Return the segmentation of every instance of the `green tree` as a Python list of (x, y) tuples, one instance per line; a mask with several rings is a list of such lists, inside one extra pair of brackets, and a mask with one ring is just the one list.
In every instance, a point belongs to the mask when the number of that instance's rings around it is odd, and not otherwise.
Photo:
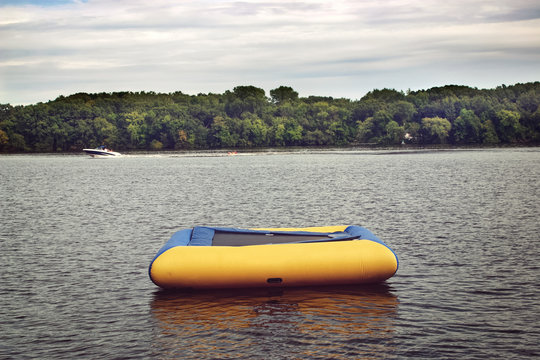
[(298, 93), (288, 86), (282, 86), (270, 91), (271, 99), (267, 98), (264, 90), (253, 86), (239, 86), (222, 94), (207, 94), (189, 95), (178, 92), (166, 94), (152, 92), (80, 93), (59, 97), (53, 101), (25, 106), (0, 105), (0, 147), (2, 151), (42, 151), (75, 150), (104, 143), (120, 149), (190, 149), (238, 146), (246, 147), (276, 145), (346, 145), (356, 140), (363, 143), (396, 144), (404, 137), (407, 142), (428, 143), (455, 142), (460, 144), (481, 143), (487, 144), (540, 141), (540, 81), (482, 90), (452, 85), (405, 93), (391, 89), (373, 90), (357, 101), (321, 96), (298, 97)]
[(376, 99), (374, 100), (381, 101), (387, 103), (396, 102), (404, 99), (406, 95), (402, 92), (391, 89), (385, 88), (380, 90), (379, 89), (375, 89), (367, 93), (361, 100)]
[(251, 98), (259, 99), (261, 100), (265, 99), (265, 93), (264, 89), (258, 88), (254, 86), (238, 86), (233, 89), (233, 91), (234, 95), (242, 100), (245, 100)]
[(424, 143), (437, 143), (442, 144), (446, 143), (449, 133), (451, 129), (451, 123), (445, 118), (436, 117), (434, 118), (423, 118), (421, 127), (420, 132)]
[(297, 124), (294, 120), (291, 120), (286, 122), (286, 126), (285, 141), (287, 145), (291, 146), (298, 145), (301, 143), (303, 135), (303, 129), (301, 125)]
[(405, 133), (404, 128), (397, 123), (397, 122), (392, 120), (386, 125), (385, 129), (386, 135), (384, 139), (384, 142), (390, 144), (399, 144), (404, 139), (404, 135)]
[(226, 113), (229, 117), (236, 118), (242, 117), (244, 113), (249, 113), (256, 114), (259, 116), (263, 116), (265, 108), (268, 104), (268, 99), (266, 98), (264, 90), (253, 86), (238, 86), (233, 89), (233, 92), (227, 92), (225, 93), (227, 101), (226, 100), (225, 109)]
[(464, 144), (480, 143), (481, 137), (482, 125), (480, 120), (472, 110), (462, 109), (458, 118), (454, 122), (453, 127), (454, 139), (455, 143)]
[(136, 111), (126, 114), (125, 118), (127, 123), (127, 131), (130, 137), (130, 145), (135, 148), (143, 148), (146, 144), (146, 137), (147, 131), (144, 116), (145, 118), (146, 113), (140, 113)]
[(0, 129), (0, 148), (2, 148), (8, 144), (9, 140), (9, 138), (6, 132)]
[(482, 125), (482, 143), (484, 144), (491, 145), (499, 143), (500, 141), (497, 135), (494, 124), (491, 120), (486, 120)]
[(318, 146), (325, 145), (329, 144), (331, 142), (330, 135), (327, 133), (319, 129), (318, 129), (311, 131), (307, 131), (305, 136), (304, 141), (306, 145), (314, 145)]
[(411, 102), (401, 100), (391, 104), (390, 108), (390, 112), (394, 121), (398, 122), (398, 125), (402, 125), (406, 123), (411, 121), (416, 112), (415, 106)]
[(498, 135), (500, 139), (504, 142), (512, 142), (516, 141), (520, 133), (521, 129), (520, 123), (519, 121), (520, 117), (519, 113), (515, 111), (505, 110), (501, 110), (496, 113), (497, 124), (498, 122), (497, 131)]
[(368, 117), (365, 121), (358, 123), (357, 130), (357, 140), (361, 142), (369, 143), (370, 142), (379, 143), (384, 142), (388, 140), (387, 135), (387, 125), (392, 121), (392, 117), (388, 111), (384, 110), (380, 110), (375, 113), (373, 117)]
[(531, 134), (530, 136), (531, 140), (536, 142), (540, 142), (540, 105), (539, 105), (536, 111), (531, 115), (529, 125), (529, 130)]
[(357, 128), (357, 132), (356, 139), (361, 143), (367, 143), (374, 137), (373, 134), (373, 117), (369, 117), (363, 121), (358, 121)]
[(103, 143), (109, 146), (117, 146), (117, 128), (112, 124), (102, 117), (96, 117), (92, 122), (92, 126), (94, 127), (95, 137), (99, 143)]
[(291, 87), (285, 86), (281, 86), (275, 89), (271, 90), (270, 91), (270, 95), (272, 99), (273, 102), (277, 104), (281, 104), (288, 101), (289, 102), (293, 102), (297, 100), (298, 100), (298, 92), (294, 91)]
[(455, 96), (447, 96), (439, 101), (434, 103), (438, 105), (439, 111), (437, 112), (452, 123), (457, 117), (460, 110), (459, 97)]
[(249, 119), (249, 125), (248, 132), (247, 136), (251, 144), (251, 145), (259, 147), (268, 145), (268, 135), (269, 129), (262, 119), (255, 116)]
[(237, 144), (237, 139), (231, 132), (227, 123), (226, 119), (218, 115), (214, 120), (209, 134), (210, 138), (210, 146), (216, 148), (231, 147), (235, 147)]
[(286, 137), (285, 139), (286, 130), (285, 125), (281, 122), (277, 122), (272, 126), (271, 130), (272, 138), (271, 144), (277, 146), (284, 146), (286, 143)]
[(534, 113), (537, 109), (540, 103), (540, 91), (533, 89), (519, 95), (516, 101), (517, 105), (518, 105), (520, 110), (525, 114), (530, 114)]
[(330, 123), (330, 124), (326, 132), (331, 140), (331, 144), (341, 146), (346, 145), (349, 141), (350, 135), (350, 131), (348, 127), (343, 121), (339, 120)]
[(386, 104), (383, 102), (372, 98), (368, 98), (360, 101), (355, 104), (352, 111), (352, 117), (353, 121), (357, 122), (359, 121), (363, 121), (370, 117), (373, 117), (376, 112), (385, 108), (386, 108)]
[(23, 135), (16, 133), (15, 133), (10, 136), (9, 148), (10, 148), (15, 151), (30, 151), (31, 149), (27, 144), (25, 139)]

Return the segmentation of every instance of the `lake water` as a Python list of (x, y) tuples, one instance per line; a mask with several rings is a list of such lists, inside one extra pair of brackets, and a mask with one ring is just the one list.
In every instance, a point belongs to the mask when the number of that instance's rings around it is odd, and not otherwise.
[[(219, 359), (380, 359), (428, 358), (447, 359), (518, 359), (540, 357), (540, 200), (540, 149), (536, 148), (435, 151), (319, 151), (243, 154), (219, 157), (220, 153), (131, 155), (116, 159), (93, 159), (83, 155), (36, 155), (0, 156), (0, 258), (2, 263), (0, 297), (0, 358), (13, 359)], [(382, 285), (298, 289), (175, 293), (162, 292), (148, 279), (148, 265), (159, 248), (179, 229), (200, 225), (251, 227), (297, 227), (354, 223), (369, 228), (396, 252), (401, 263), (397, 274)]]

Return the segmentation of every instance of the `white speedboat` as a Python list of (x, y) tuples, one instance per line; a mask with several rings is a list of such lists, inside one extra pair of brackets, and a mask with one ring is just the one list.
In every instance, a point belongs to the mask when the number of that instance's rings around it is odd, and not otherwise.
[(92, 157), (99, 158), (108, 158), (121, 156), (120, 152), (115, 152), (109, 149), (108, 149), (104, 146), (99, 146), (98, 148), (92, 149), (83, 149), (84, 152)]

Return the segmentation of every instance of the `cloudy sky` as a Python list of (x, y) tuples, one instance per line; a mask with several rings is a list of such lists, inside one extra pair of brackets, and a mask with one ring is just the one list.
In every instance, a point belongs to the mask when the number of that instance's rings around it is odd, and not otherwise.
[(540, 1), (533, 0), (205, 0), (0, 0), (0, 103), (32, 104), (79, 92), (141, 91), (199, 93), (221, 93), (240, 85), (255, 85), (268, 91), (282, 85), (291, 86), (303, 96), (316, 95), (358, 99), (372, 89), (416, 90), (451, 84), (458, 84), (481, 88), (492, 88), (499, 85), (540, 80)]

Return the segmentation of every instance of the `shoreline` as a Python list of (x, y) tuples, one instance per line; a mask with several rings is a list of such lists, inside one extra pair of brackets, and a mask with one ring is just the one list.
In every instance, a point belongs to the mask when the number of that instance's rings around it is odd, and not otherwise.
[[(427, 145), (425, 146), (410, 144), (394, 146), (385, 146), (381, 145), (365, 146), (327, 147), (293, 147), (245, 148), (241, 149), (239, 148), (175, 150), (118, 150), (124, 156), (157, 156), (200, 157), (228, 157), (252, 155), (297, 154), (320, 154), (343, 153), (389, 154), (456, 151), (494, 150), (507, 149), (518, 149), (539, 148), (540, 144), (523, 144), (485, 145), (469, 145), (465, 146), (447, 145)], [(49, 156), (53, 155), (58, 156), (88, 156), (81, 151), (55, 152), (0, 152), (0, 156), (22, 155)]]

